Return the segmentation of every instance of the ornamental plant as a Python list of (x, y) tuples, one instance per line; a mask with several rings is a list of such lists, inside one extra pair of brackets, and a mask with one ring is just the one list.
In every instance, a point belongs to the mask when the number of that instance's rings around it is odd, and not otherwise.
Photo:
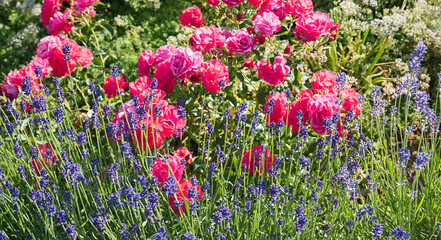
[[(435, 200), (441, 190), (440, 178), (440, 83), (436, 100), (431, 102), (429, 94), (420, 88), (421, 67), (427, 48), (422, 42), (417, 45), (408, 64), (410, 70), (393, 99), (387, 98), (378, 86), (370, 85), (362, 92), (347, 85), (349, 76), (342, 71), (318, 70), (304, 83), (293, 54), (308, 49), (325, 49), (337, 39), (339, 26), (325, 13), (314, 11), (312, 2), (307, 0), (295, 1), (270, 0), (264, 1), (204, 1), (182, 10), (182, 15), (176, 16), (184, 27), (192, 28), (194, 33), (183, 46), (168, 45), (140, 51), (133, 80), (117, 65), (108, 68), (90, 16), (97, 1), (45, 1), (41, 17), (50, 22), (61, 8), (69, 5), (85, 19), (79, 23), (66, 17), (55, 20), (64, 32), (43, 38), (37, 46), (35, 59), (19, 70), (12, 70), (2, 82), (0, 130), (0, 214), (0, 239), (81, 239), (293, 239), (392, 238), (399, 239), (420, 238), (435, 239), (441, 237), (440, 202)], [(81, 26), (88, 28), (90, 36), (81, 35)], [(290, 42), (280, 47), (281, 40)]]

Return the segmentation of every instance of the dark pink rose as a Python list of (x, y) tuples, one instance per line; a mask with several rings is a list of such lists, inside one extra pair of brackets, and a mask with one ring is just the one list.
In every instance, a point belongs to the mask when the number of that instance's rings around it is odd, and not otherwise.
[(316, 41), (318, 37), (323, 36), (327, 36), (335, 39), (335, 33), (338, 29), (339, 25), (334, 23), (329, 17), (326, 13), (316, 12), (311, 12), (302, 15), (296, 23), (296, 27), (293, 32), (296, 34), (296, 38), (304, 43), (312, 41)]
[(189, 40), (190, 44), (194, 50), (199, 51), (205, 54), (206, 53), (211, 49), (215, 47), (223, 47), (225, 44), (225, 35), (224, 37), (223, 32), (220, 28), (216, 28), (214, 25), (207, 28), (200, 28), (196, 29), (194, 33)]
[(170, 58), (170, 63), (172, 71), (176, 78), (183, 79), (187, 78), (191, 75), (192, 71), (197, 70), (203, 61), (202, 55), (200, 53), (194, 52), (188, 47), (179, 47), (173, 54)]
[(360, 96), (355, 90), (346, 88), (342, 88), (340, 92), (340, 97), (343, 101), (342, 106), (343, 110), (342, 108), (343, 113), (347, 113), (351, 108), (353, 111), (353, 116), (356, 116), (361, 113), (362, 109), (363, 109), (360, 105), (360, 104), (359, 100)]
[(212, 92), (219, 93), (226, 85), (229, 81), (229, 72), (227, 68), (222, 62), (218, 60), (213, 59), (203, 63), (201, 67), (203, 86), (205, 88), (209, 91)]
[(205, 23), (205, 19), (203, 18), (202, 13), (200, 8), (196, 6), (192, 6), (183, 10), (182, 14), (179, 16), (179, 20), (180, 20), (182, 26), (186, 26), (193, 27), (191, 26), (198, 28), (202, 27), (203, 23)]
[(175, 77), (171, 68), (170, 61), (168, 60), (157, 65), (154, 71), (154, 76), (157, 80), (158, 84), (158, 89), (165, 90), (166, 90), (169, 95), (173, 90), (174, 88), (177, 84), (175, 80)]
[(137, 62), (138, 64), (138, 74), (141, 75), (150, 75), (151, 69), (155, 62), (155, 57), (154, 53), (150, 50), (146, 49), (143, 53), (141, 53), (139, 57)]
[(269, 63), (265, 61), (258, 61), (254, 66), (254, 67), (258, 72), (258, 76), (268, 83), (273, 86), (277, 85), (279, 83), (283, 82), (285, 78), (288, 74), (290, 70), (290, 69), (286, 64), (287, 61), (284, 58), (280, 57), (276, 57), (273, 64), (272, 65)]
[(325, 134), (326, 130), (324, 127), (324, 120), (328, 117), (332, 117), (335, 112), (339, 112), (339, 107), (337, 103), (338, 99), (334, 94), (321, 95), (317, 94), (312, 97), (308, 104), (310, 121), (311, 128), (316, 132), (320, 134)]
[(224, 3), (230, 7), (232, 7), (239, 4), (243, 2), (245, 0), (222, 0)]
[(244, 29), (239, 29), (241, 30), (237, 30), (231, 31), (230, 35), (227, 39), (226, 41), (227, 47), (229, 51), (234, 53), (245, 54), (245, 55), (249, 54), (252, 50), (256, 48), (256, 38), (255, 38), (251, 35)]
[(108, 98), (114, 98), (118, 93), (119, 92), (123, 92), (127, 85), (126, 81), (123, 78), (122, 74), (118, 74), (120, 75), (115, 78), (113, 75), (111, 75), (104, 81), (103, 87), (104, 91)]
[(56, 12), (58, 12), (61, 8), (61, 2), (63, 1), (57, 0), (44, 0), (44, 1), (41, 7), (41, 13), (40, 18), (42, 22), (45, 27), (49, 25), (50, 19), (50, 18), (54, 16)]
[(175, 179), (177, 184), (180, 181), (183, 174), (184, 169), (180, 161), (179, 157), (165, 155), (164, 158), (159, 158), (157, 159), (152, 167), (152, 172), (151, 174), (157, 178), (160, 183), (165, 183), (168, 179), (169, 176), (173, 176)]
[(268, 169), (272, 166), (276, 159), (274, 155), (270, 150), (265, 147), (261, 145), (256, 145), (251, 149), (249, 149), (245, 150), (244, 155), (242, 159), (242, 166), (245, 165), (246, 167), (246, 172), (247, 172), (252, 175), (259, 175), (263, 174), (268, 171)]
[(286, 2), (287, 8), (287, 13), (297, 17), (299, 17), (307, 13), (309, 13), (313, 12), (313, 4), (311, 0), (288, 0), (287, 4)]
[(315, 73), (310, 81), (312, 86), (314, 90), (317, 94), (322, 94), (333, 93), (334, 95), (338, 95), (338, 89), (337, 91), (338, 82), (336, 81), (337, 73), (332, 71), (323, 69)]
[(286, 123), (287, 105), (288, 100), (287, 97), (286, 92), (284, 92), (280, 93), (275, 91), (270, 94), (267, 98), (267, 102), (264, 106), (265, 118), (268, 124), (269, 123), (276, 123), (276, 124), (281, 120)]
[(51, 35), (56, 35), (60, 33), (62, 31), (67, 32), (65, 33), (70, 32), (73, 26), (72, 20), (71, 19), (68, 14), (68, 10), (63, 13), (59, 12), (55, 13), (53, 17), (50, 18), (47, 33)]
[(264, 3), (256, 13), (256, 15), (261, 15), (265, 12), (273, 12), (279, 19), (281, 21), (286, 18), (287, 13), (286, 10), (286, 3), (282, 0), (269, 0)]

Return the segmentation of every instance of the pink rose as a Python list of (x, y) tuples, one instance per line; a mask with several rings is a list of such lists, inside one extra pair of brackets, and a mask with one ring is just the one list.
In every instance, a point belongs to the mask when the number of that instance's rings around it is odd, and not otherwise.
[(193, 83), (198, 83), (202, 81), (202, 73), (198, 70), (195, 71), (194, 70), (189, 78), (189, 80)]
[(9, 81), (4, 81), (2, 85), (1, 86), (1, 92), (8, 98), (12, 101), (13, 99), (17, 98), (20, 92), (19, 85), (12, 83)]
[(189, 41), (194, 50), (199, 51), (200, 51), (205, 54), (206, 53), (212, 48), (217, 47), (223, 47), (225, 44), (225, 37), (222, 32), (221, 28), (216, 28), (214, 25), (207, 28), (200, 28), (196, 29), (194, 33), (191, 37)]
[(317, 94), (322, 94), (333, 93), (334, 95), (338, 95), (338, 89), (337, 91), (338, 82), (336, 81), (337, 73), (335, 72), (323, 69), (315, 73), (310, 81), (312, 86), (314, 90)]
[(301, 110), (303, 115), (302, 116), (301, 121), (304, 125), (305, 124), (309, 121), (309, 111), (308, 104), (310, 99), (312, 98), (313, 94), (312, 90), (308, 89), (300, 92), (299, 95), (294, 102), (290, 105), (288, 113), (288, 120), (287, 125), (292, 126), (292, 131), (294, 132), (298, 132), (299, 130), (299, 125), (298, 114), (299, 110)]
[(85, 11), (88, 6), (92, 6), (93, 8), (93, 2), (99, 1), (97, 0), (75, 0), (75, 5), (79, 12), (81, 12)]
[(301, 17), (304, 14), (313, 12), (313, 4), (311, 0), (288, 0), (287, 5), (287, 13), (297, 17)]
[(164, 45), (160, 47), (155, 51), (155, 63), (156, 65), (170, 58), (176, 50), (176, 47), (173, 45)]
[(287, 104), (288, 100), (287, 97), (286, 92), (278, 93), (280, 92), (272, 92), (267, 98), (267, 102), (264, 106), (265, 118), (268, 124), (271, 123), (276, 123), (276, 124), (281, 120), (286, 123)]
[(184, 169), (180, 161), (180, 158), (173, 156), (169, 156), (167, 155), (163, 157), (165, 158), (159, 158), (157, 159), (152, 167), (152, 172), (151, 174), (157, 178), (160, 183), (164, 183), (167, 182), (169, 176), (173, 176), (175, 179), (177, 184), (180, 181), (183, 174)]
[(104, 91), (108, 98), (113, 98), (117, 95), (119, 91), (122, 93), (127, 86), (127, 85), (126, 81), (123, 79), (122, 74), (119, 74), (116, 78), (112, 75), (109, 76), (105, 81), (103, 85)]
[(258, 76), (271, 85), (274, 86), (284, 81), (285, 77), (287, 76), (290, 71), (290, 69), (286, 64), (287, 61), (284, 58), (280, 57), (276, 57), (273, 64), (271, 65), (267, 62), (262, 60), (257, 62), (254, 66), (254, 67), (258, 72)]
[(329, 17), (326, 13), (316, 12), (312, 12), (301, 15), (299, 19), (296, 23), (296, 27), (293, 32), (296, 34), (296, 38), (304, 43), (312, 41), (316, 41), (318, 37), (323, 36), (327, 36), (331, 38), (336, 38), (335, 32), (339, 29), (339, 25), (334, 23)]
[(70, 32), (73, 26), (72, 20), (69, 18), (68, 11), (66, 11), (63, 13), (59, 12), (55, 13), (53, 17), (50, 18), (47, 33), (51, 35), (56, 35), (60, 33), (62, 31), (66, 32)]
[(232, 7), (239, 4), (243, 2), (245, 0), (222, 0), (224, 3), (230, 7)]
[[(93, 56), (87, 48), (79, 46), (75, 41), (62, 34), (55, 36), (51, 36), (43, 38), (38, 45), (36, 53), (40, 58), (47, 59), (53, 69), (51, 74), (62, 76), (66, 75), (72, 72), (76, 66), (76, 62), (79, 62), (81, 66), (85, 66), (89, 64), (92, 59), (93, 61)], [(66, 56), (62, 50), (66, 44), (70, 47), (69, 61), (64, 60)]]
[(49, 66), (49, 62), (47, 59), (43, 59), (39, 57), (38, 58), (31, 60), (29, 64), (28, 65), (34, 72), (36, 68), (36, 67), (40, 67), (41, 71), (42, 71), (41, 75), (44, 77), (47, 77), (50, 73), (52, 70), (53, 69)]
[(257, 15), (253, 21), (253, 25), (256, 32), (259, 32), (266, 36), (272, 37), (274, 32), (280, 31), (282, 23), (281, 22), (277, 16), (272, 12), (265, 12), (261, 14), (263, 15)]
[(218, 93), (220, 92), (222, 88), (224, 88), (229, 81), (229, 72), (227, 68), (221, 61), (213, 59), (203, 63), (201, 67), (203, 85), (204, 89), (205, 87), (208, 91)]
[(245, 150), (244, 155), (242, 159), (242, 166), (245, 165), (246, 167), (246, 172), (247, 172), (252, 175), (259, 175), (263, 174), (268, 171), (268, 169), (272, 166), (275, 161), (275, 157), (274, 155), (270, 150), (263, 146), (259, 145), (255, 145), (252, 149), (249, 149)]
[(158, 85), (158, 89), (165, 90), (166, 90), (169, 95), (173, 90), (175, 85), (177, 85), (176, 80), (175, 82), (175, 77), (171, 68), (170, 61), (167, 60), (157, 65), (154, 71), (154, 76), (157, 81)]
[(359, 100), (360, 96), (355, 90), (346, 88), (342, 88), (340, 92), (340, 98), (341, 96), (343, 102), (342, 105), (342, 110), (345, 114), (346, 113), (351, 109), (353, 109), (353, 116), (356, 116), (361, 113), (362, 109), (363, 109), (360, 105), (360, 104)]
[(261, 15), (265, 12), (271, 12), (275, 14), (279, 19), (281, 21), (286, 18), (287, 13), (286, 12), (286, 4), (284, 1), (280, 0), (269, 0), (264, 3), (256, 13), (256, 15)]
[(219, 5), (221, 0), (208, 0), (208, 3), (213, 6), (215, 6)]
[(269, 0), (248, 0), (248, 2), (252, 4), (254, 7), (258, 7), (264, 3), (265, 2)]
[[(189, 203), (196, 200), (197, 201), (201, 200), (203, 196), (203, 193), (199, 185), (193, 185), (192, 182), (186, 179), (182, 179), (179, 183), (178, 189), (174, 195), (169, 197), (169, 204), (172, 209), (175, 210), (177, 215), (181, 217), (181, 213), (185, 214), (187, 210), (187, 206), (189, 206)], [(190, 188), (195, 190), (196, 195), (192, 200), (189, 196), (189, 190)], [(183, 204), (179, 206), (178, 206), (174, 203), (179, 202)]]
[(178, 107), (166, 104), (162, 104), (167, 102), (165, 101), (160, 101), (159, 104), (162, 105), (162, 110), (163, 114), (159, 117), (155, 117), (153, 120), (153, 124), (156, 128), (161, 137), (165, 139), (166, 138), (172, 135), (176, 137), (180, 137), (184, 134), (186, 122), (185, 116), (180, 116), (178, 113)]
[(191, 162), (192, 157), (191, 153), (187, 148), (183, 147), (180, 148), (174, 152), (174, 156), (181, 158), (182, 158), (188, 163), (190, 160)]
[(194, 52), (188, 47), (179, 47), (173, 54), (170, 58), (171, 70), (172, 68), (173, 73), (177, 78), (182, 79), (188, 78), (191, 74), (193, 70), (197, 70), (198, 67), (202, 64), (203, 60), (202, 56), (200, 53)]
[(36, 55), (41, 58), (43, 59), (47, 59), (48, 60), (52, 55), (55, 49), (60, 45), (61, 41), (59, 37), (57, 36), (47, 36), (40, 40), (40, 41), (37, 46)]
[(56, 14), (55, 13), (61, 9), (61, 4), (62, 0), (44, 0), (44, 1), (41, 7), (41, 13), (40, 18), (42, 22), (45, 27), (49, 25), (50, 19), (52, 17)]
[(182, 26), (187, 26), (191, 27), (193, 26), (197, 28), (203, 27), (202, 26), (204, 22), (205, 24), (205, 19), (203, 18), (202, 13), (200, 8), (196, 6), (192, 6), (183, 10), (182, 14), (179, 16), (179, 20), (180, 20)]
[(337, 103), (338, 99), (334, 94), (320, 95), (317, 94), (312, 97), (308, 104), (310, 121), (311, 128), (316, 132), (320, 134), (325, 134), (326, 130), (324, 127), (324, 119), (328, 117), (332, 117), (334, 113), (339, 111), (339, 107)]
[(155, 57), (154, 53), (150, 50), (147, 49), (142, 53), (140, 55), (137, 62), (138, 66), (138, 74), (141, 75), (150, 75), (151, 69), (155, 62)]
[(144, 102), (144, 98), (141, 98), (142, 94), (144, 91), (148, 91), (151, 92), (151, 85), (153, 81), (153, 79), (151, 79), (146, 76), (143, 76), (136, 79), (135, 82), (130, 82), (129, 85), (130, 93), (135, 96), (138, 96), (139, 98), (140, 103), (143, 104)]
[(241, 30), (236, 30), (232, 31), (230, 36), (228, 37), (226, 41), (227, 47), (230, 52), (248, 55), (252, 50), (256, 48), (256, 38), (255, 38), (251, 35), (244, 29), (239, 29)]

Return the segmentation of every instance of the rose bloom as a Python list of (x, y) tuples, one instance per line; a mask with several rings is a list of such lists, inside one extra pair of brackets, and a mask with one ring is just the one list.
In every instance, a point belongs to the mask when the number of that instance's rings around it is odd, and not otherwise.
[(256, 38), (255, 38), (251, 35), (244, 29), (239, 29), (241, 30), (237, 30), (231, 31), (230, 35), (227, 39), (226, 41), (227, 47), (230, 52), (248, 55), (252, 50), (256, 48)]
[[(205, 88), (210, 92), (213, 92), (218, 93), (221, 91), (221, 87), (224, 88), (229, 81), (229, 72), (227, 68), (221, 61), (213, 59), (203, 63), (201, 67), (203, 86)], [(222, 80), (223, 80), (224, 86), (219, 86), (221, 81)]]
[(41, 75), (44, 77), (48, 77), (52, 70), (53, 69), (49, 66), (49, 62), (47, 59), (43, 59), (38, 57), (38, 58), (31, 60), (29, 64), (28, 65), (32, 70), (33, 71), (35, 72), (36, 67), (40, 67), (42, 71)]
[(118, 93), (118, 91), (123, 92), (127, 85), (126, 81), (123, 78), (122, 74), (119, 74), (116, 78), (112, 75), (109, 76), (105, 81), (103, 85), (104, 91), (108, 98), (114, 98)]
[[(130, 93), (135, 96), (140, 96), (142, 92), (146, 90), (151, 88), (151, 84), (153, 81), (153, 79), (151, 79), (146, 76), (143, 76), (136, 79), (135, 82), (130, 82), (129, 85)], [(142, 104), (143, 104), (143, 100), (139, 99), (141, 103)]]
[(167, 182), (169, 176), (171, 176), (175, 177), (176, 183), (180, 181), (183, 174), (184, 168), (182, 165), (179, 157), (165, 155), (164, 158), (158, 158), (153, 165), (151, 174), (157, 178), (160, 183), (164, 183)]
[(176, 47), (173, 45), (164, 45), (160, 47), (155, 51), (155, 63), (156, 65), (170, 58), (176, 50)]
[(200, 28), (196, 29), (194, 33), (189, 40), (190, 44), (194, 50), (199, 51), (200, 51), (205, 54), (206, 53), (211, 49), (215, 47), (223, 47), (225, 44), (225, 35), (224, 37), (223, 32), (220, 28), (216, 28), (214, 25), (207, 28)]
[(288, 14), (290, 14), (297, 17), (300, 17), (305, 14), (313, 12), (313, 4), (311, 0), (288, 0), (288, 2), (286, 4), (287, 8), (286, 9)]
[(265, 36), (267, 36), (272, 37), (274, 32), (280, 31), (282, 23), (281, 22), (277, 16), (272, 12), (265, 12), (261, 15), (257, 15), (253, 21), (253, 25), (256, 32), (259, 32)]
[[(175, 194), (174, 195), (169, 197), (169, 203), (172, 209), (175, 210), (178, 216), (181, 216), (181, 212), (186, 214), (186, 206), (185, 202), (190, 203), (188, 202), (201, 200), (203, 196), (203, 193), (200, 187), (201, 186), (194, 186), (190, 181), (186, 179), (182, 179), (179, 183), (178, 188)], [(194, 199), (190, 199), (188, 195), (190, 187), (191, 188), (195, 188), (197, 195)]]
[[(50, 36), (43, 38), (37, 46), (36, 54), (41, 58), (49, 60), (50, 65), (53, 69), (52, 73), (53, 75), (64, 76), (72, 72), (77, 65), (76, 61), (82, 66), (86, 66), (93, 60), (93, 56), (87, 48), (79, 46), (75, 41), (62, 34), (55, 36)], [(68, 61), (64, 60), (65, 56), (62, 50), (64, 45), (68, 45), (71, 50), (69, 55), (71, 59)]]
[(221, 0), (208, 0), (208, 3), (213, 6), (215, 6), (219, 5)]
[(178, 110), (178, 106), (168, 105), (169, 104), (163, 105), (164, 101), (160, 101), (162, 102), (152, 104), (154, 105), (159, 104), (163, 106), (162, 108), (163, 114), (159, 117), (154, 116), (153, 120), (153, 124), (160, 136), (164, 139), (172, 135), (176, 137), (181, 137), (185, 130), (186, 122), (185, 115), (183, 119), (179, 118)]
[(75, 0), (75, 5), (79, 12), (81, 12), (85, 11), (88, 6), (93, 6), (93, 2), (99, 1), (97, 0)]
[(68, 10), (63, 13), (59, 12), (55, 13), (53, 17), (50, 18), (47, 33), (51, 35), (56, 35), (60, 33), (62, 31), (66, 32), (70, 32), (73, 26), (72, 20), (69, 16)]
[(339, 107), (337, 103), (338, 99), (334, 94), (320, 95), (317, 94), (312, 97), (308, 104), (310, 121), (311, 128), (316, 132), (320, 134), (325, 134), (326, 132), (325, 128), (323, 123), (325, 118), (332, 117), (334, 113), (339, 111)]
[(254, 66), (254, 67), (258, 72), (258, 76), (268, 83), (273, 86), (277, 85), (279, 83), (283, 82), (285, 78), (288, 74), (290, 70), (290, 69), (286, 64), (287, 61), (284, 58), (280, 57), (276, 57), (273, 64), (271, 65), (267, 62), (262, 60), (257, 62)]
[(261, 15), (265, 12), (273, 12), (279, 19), (281, 21), (286, 18), (287, 13), (286, 12), (286, 4), (284, 1), (280, 0), (269, 0), (264, 3), (256, 13), (256, 15)]
[(313, 93), (312, 90), (308, 89), (300, 92), (298, 97), (296, 99), (290, 106), (288, 112), (288, 120), (287, 125), (292, 126), (292, 131), (294, 132), (298, 132), (300, 125), (299, 127), (298, 113), (300, 109), (302, 112), (302, 117), (301, 122), (305, 125), (309, 120), (309, 110), (308, 106), (309, 100), (313, 97)]
[(195, 71), (194, 70), (189, 78), (189, 80), (193, 83), (198, 83), (202, 81), (202, 73), (198, 70)]
[(176, 49), (176, 50), (170, 58), (170, 63), (173, 73), (177, 78), (182, 79), (188, 78), (191, 74), (195, 70), (202, 64), (203, 60), (201, 53), (194, 52), (188, 47), (180, 47)]
[(180, 148), (174, 152), (174, 156), (181, 158), (183, 158), (187, 163), (191, 161), (192, 157), (191, 153), (187, 148), (183, 147)]
[(251, 68), (255, 67), (254, 66), (254, 61), (251, 59), (244, 59), (243, 63), (244, 67)]
[(269, 0), (249, 0), (247, 1), (253, 5), (253, 6), (257, 8), (258, 7), (267, 1)]
[(133, 134), (133, 137), (136, 141), (136, 143), (142, 151), (146, 151), (155, 149), (159, 149), (165, 139), (159, 134), (154, 131), (158, 130), (153, 126), (151, 120), (145, 119), (139, 122), (140, 125), (145, 124), (146, 128), (144, 129), (137, 128), (136, 130), (136, 134)]
[[(118, 130), (118, 135), (125, 134), (131, 134), (130, 129), (131, 124), (128, 121), (127, 115), (132, 112), (133, 114), (134, 112), (135, 120), (137, 121), (139, 120), (138, 116), (136, 113), (137, 109), (135, 105), (133, 100), (130, 100), (121, 105), (112, 122), (113, 123), (117, 126)], [(114, 139), (114, 136), (110, 136), (111, 141), (116, 141), (121, 139)]]
[(343, 88), (340, 92), (340, 98), (341, 96), (343, 102), (342, 104), (343, 112), (346, 113), (351, 109), (353, 109), (354, 116), (356, 116), (361, 113), (362, 109), (363, 109), (360, 105), (360, 104), (359, 100), (360, 96), (355, 90), (347, 88)]
[(1, 86), (1, 91), (4, 95), (6, 97), (12, 101), (13, 100), (19, 96), (20, 90), (19, 85), (13, 83), (9, 81), (4, 81), (2, 85)]
[(255, 145), (252, 149), (249, 149), (245, 150), (244, 155), (242, 159), (242, 166), (246, 164), (246, 172), (247, 172), (252, 175), (259, 175), (263, 174), (272, 166), (275, 161), (275, 157), (274, 155), (270, 150), (263, 146), (259, 145)]
[(165, 90), (163, 91), (167, 90), (168, 95), (169, 94), (174, 90), (174, 86), (178, 85), (177, 84), (175, 80), (175, 77), (171, 68), (170, 61), (168, 60), (157, 65), (154, 71), (154, 76), (157, 80), (158, 85), (158, 89)]
[[(286, 92), (285, 91), (281, 93), (277, 92), (272, 92), (267, 98), (267, 102), (264, 106), (265, 118), (268, 124), (271, 123), (275, 123), (277, 124), (282, 118), (282, 121), (286, 122), (287, 104), (288, 101)], [(272, 100), (273, 105), (271, 113), (268, 113), (268, 108), (270, 104), (268, 103)]]
[(202, 15), (201, 9), (197, 6), (193, 6), (183, 10), (182, 14), (179, 17), (179, 22), (180, 20), (182, 26), (187, 26), (191, 27), (193, 26), (197, 28), (203, 27), (202, 26), (204, 22), (205, 24), (205, 20)]
[(333, 93), (334, 95), (338, 95), (338, 88), (337, 90), (338, 82), (336, 81), (337, 75), (337, 73), (332, 71), (323, 69), (315, 73), (310, 81), (312, 86), (314, 90), (317, 94), (322, 94)]
[(49, 25), (50, 20), (55, 14), (57, 12), (61, 9), (61, 2), (64, 0), (44, 0), (44, 1), (41, 7), (41, 13), (40, 18), (42, 22), (45, 27)]
[(222, 0), (224, 3), (230, 7), (232, 7), (239, 4), (243, 2), (245, 0)]
[(150, 50), (147, 49), (142, 53), (140, 55), (137, 62), (138, 66), (138, 74), (141, 75), (150, 75), (151, 69), (155, 62), (155, 57), (154, 53)]
[(331, 38), (335, 38), (335, 33), (338, 29), (339, 25), (334, 23), (329, 17), (326, 13), (316, 12), (311, 12), (302, 15), (296, 22), (296, 26), (293, 32), (296, 34), (296, 38), (304, 43), (312, 41), (316, 41), (318, 37), (323, 36), (328, 36)]

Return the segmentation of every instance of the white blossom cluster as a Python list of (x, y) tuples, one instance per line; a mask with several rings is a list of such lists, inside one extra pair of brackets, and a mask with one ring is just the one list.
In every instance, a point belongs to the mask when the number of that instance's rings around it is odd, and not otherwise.
[(24, 45), (29, 44), (33, 45), (38, 43), (40, 41), (37, 37), (37, 33), (39, 32), (40, 28), (37, 24), (30, 22), (25, 28), (10, 36), (8, 40), (9, 45), (18, 48), (22, 47)]
[(160, 4), (160, 0), (124, 0), (127, 2), (135, 9), (151, 8), (152, 7), (156, 9), (160, 8), (161, 2)]
[(115, 18), (114, 16), (114, 21), (117, 26), (122, 27), (128, 27), (129, 25), (129, 21), (128, 17), (123, 15), (124, 16), (118, 15)]

